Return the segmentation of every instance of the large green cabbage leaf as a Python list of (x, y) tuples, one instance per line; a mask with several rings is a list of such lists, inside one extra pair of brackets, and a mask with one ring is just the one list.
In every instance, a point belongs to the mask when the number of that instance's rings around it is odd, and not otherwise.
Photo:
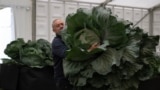
[[(152, 78), (158, 74), (160, 69), (160, 57), (156, 55), (156, 47), (159, 42), (159, 36), (150, 36), (146, 33), (144, 33), (142, 29), (138, 27), (133, 28), (132, 23), (126, 20), (121, 19), (113, 15), (110, 9), (103, 6), (98, 6), (91, 9), (85, 9), (79, 8), (76, 13), (68, 15), (66, 19), (66, 28), (61, 32), (63, 40), (68, 47), (67, 53), (66, 57), (63, 62), (64, 72), (66, 76), (70, 81), (71, 84), (79, 90), (137, 90), (138, 86), (141, 81), (147, 80)], [(96, 49), (90, 52), (87, 51), (90, 46), (97, 41), (101, 45)]]
[(8, 63), (24, 65), (30, 67), (42, 68), (46, 66), (51, 66), (53, 65), (53, 61), (51, 51), (51, 45), (48, 41), (43, 39), (39, 39), (35, 41), (28, 40), (28, 42), (23, 42), (25, 41), (21, 38), (17, 38), (19, 39), (15, 40), (8, 44), (4, 52), (6, 52), (4, 53), (10, 57), (10, 59), (3, 59), (4, 63)]

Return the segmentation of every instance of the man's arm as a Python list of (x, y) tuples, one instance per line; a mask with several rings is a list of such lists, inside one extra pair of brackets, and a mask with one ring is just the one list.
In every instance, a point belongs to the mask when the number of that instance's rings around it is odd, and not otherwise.
[(89, 49), (86, 51), (90, 52), (98, 47), (100, 44), (96, 42), (97, 43), (93, 43)]

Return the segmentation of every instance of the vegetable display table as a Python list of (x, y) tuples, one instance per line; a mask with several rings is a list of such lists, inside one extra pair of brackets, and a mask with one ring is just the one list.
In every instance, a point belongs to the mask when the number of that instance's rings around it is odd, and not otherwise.
[(16, 65), (1, 64), (0, 65), (0, 87), (4, 88), (2, 89), (11, 90), (17, 90), (18, 83), (19, 77), (19, 73), (20, 67)]
[(18, 89), (19, 90), (55, 90), (54, 87), (55, 87), (53, 76), (53, 68), (51, 67), (40, 68), (36, 68), (22, 67), (20, 70), (19, 82)]
[(36, 68), (32, 68), (24, 66), (12, 65), (14, 64), (10, 65), (6, 64), (1, 64), (0, 67), (0, 88), (3, 88), (3, 90), (54, 90), (55, 86), (53, 76), (53, 67)]

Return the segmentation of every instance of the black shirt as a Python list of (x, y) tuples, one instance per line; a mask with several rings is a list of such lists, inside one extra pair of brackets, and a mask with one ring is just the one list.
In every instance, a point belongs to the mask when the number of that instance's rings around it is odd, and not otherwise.
[(63, 65), (62, 65), (64, 57), (65, 57), (65, 52), (67, 49), (67, 47), (63, 41), (62, 42), (61, 36), (57, 35), (56, 36), (53, 40), (52, 43), (52, 52), (54, 63), (54, 79), (57, 80), (65, 79), (65, 77), (63, 71)]

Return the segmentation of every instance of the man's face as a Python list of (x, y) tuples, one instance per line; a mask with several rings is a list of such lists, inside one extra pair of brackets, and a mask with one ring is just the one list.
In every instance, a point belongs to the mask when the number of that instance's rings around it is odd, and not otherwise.
[(55, 20), (57, 21), (53, 22), (52, 27), (53, 31), (57, 34), (61, 33), (60, 32), (64, 27), (64, 22), (61, 20)]

